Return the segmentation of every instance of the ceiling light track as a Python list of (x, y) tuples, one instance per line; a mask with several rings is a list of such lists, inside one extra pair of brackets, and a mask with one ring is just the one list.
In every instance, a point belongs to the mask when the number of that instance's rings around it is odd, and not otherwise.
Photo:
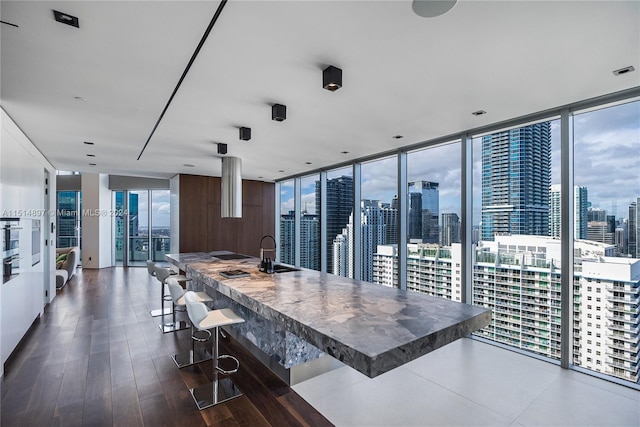
[(18, 28), (19, 28), (19, 26), (15, 24), (8, 22), (0, 20), (0, 23), (3, 24), (4, 24)]
[(229, 0), (222, 0), (211, 20), (200, 41), (181, 76), (169, 99), (152, 130), (137, 159), (139, 161), (142, 155), (150, 141), (172, 101), (190, 69), (201, 49), (208, 37), (213, 27), (223, 10), (228, 1)]

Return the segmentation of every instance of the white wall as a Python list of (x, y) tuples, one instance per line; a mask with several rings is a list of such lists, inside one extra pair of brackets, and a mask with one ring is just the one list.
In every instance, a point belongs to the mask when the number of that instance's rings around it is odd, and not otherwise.
[(109, 176), (105, 174), (94, 174), (82, 173), (82, 268), (103, 268), (112, 266), (112, 224), (113, 210), (111, 204), (111, 192), (109, 188)]
[[(19, 275), (0, 286), (0, 354), (2, 359), (0, 367), (0, 375), (2, 375), (5, 362), (36, 318), (43, 313), (45, 303), (55, 296), (54, 264), (49, 261), (55, 249), (50, 243), (45, 246), (45, 240), (49, 243), (49, 236), (44, 225), (50, 223), (51, 216), (55, 214), (55, 199), (52, 206), (45, 206), (45, 169), (55, 176), (55, 171), (51, 164), (45, 159), (4, 110), (0, 110), (1, 133), (0, 142), (0, 216), (20, 218), (20, 253), (21, 257)], [(40, 244), (40, 262), (32, 266), (32, 250), (31, 231), (34, 220), (40, 220), (42, 231), (40, 241), (35, 244)], [(45, 300), (45, 291), (48, 296)]]
[(179, 197), (180, 179), (179, 174), (170, 179), (170, 253), (179, 253), (179, 216), (180, 212), (179, 203)]

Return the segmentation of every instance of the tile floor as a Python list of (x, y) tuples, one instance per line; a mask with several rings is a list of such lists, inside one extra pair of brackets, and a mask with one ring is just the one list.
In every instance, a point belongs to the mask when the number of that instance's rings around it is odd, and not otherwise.
[(337, 426), (456, 426), (461, 425), (486, 426), (640, 426), (640, 391), (622, 386), (574, 371), (564, 370), (556, 365), (471, 339), (462, 339), (373, 379), (345, 366), (295, 385), (293, 389)]

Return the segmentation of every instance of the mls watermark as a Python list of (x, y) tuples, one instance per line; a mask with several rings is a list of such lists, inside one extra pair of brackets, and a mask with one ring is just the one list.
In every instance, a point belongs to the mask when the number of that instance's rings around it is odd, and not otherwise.
[(2, 211), (1, 217), (12, 217), (16, 218), (23, 217), (40, 217), (44, 216), (57, 217), (76, 217), (80, 216), (85, 217), (119, 217), (128, 215), (128, 210), (122, 209), (83, 209), (79, 211), (78, 210), (58, 209), (7, 209)]

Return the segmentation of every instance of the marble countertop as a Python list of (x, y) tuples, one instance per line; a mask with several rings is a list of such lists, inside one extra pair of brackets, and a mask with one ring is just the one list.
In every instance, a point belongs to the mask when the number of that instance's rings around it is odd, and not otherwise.
[[(168, 261), (191, 276), (199, 278), (214, 289), (262, 316), (273, 321), (337, 359), (370, 377), (375, 377), (488, 325), (491, 318), (490, 310), (466, 304), (305, 269), (299, 271), (275, 274), (268, 274), (258, 271), (259, 259), (252, 257), (234, 260), (222, 260), (214, 257), (227, 251), (206, 253), (202, 252), (165, 255)], [(251, 276), (229, 279), (221, 276), (219, 272), (231, 269), (241, 269), (249, 272)]]

